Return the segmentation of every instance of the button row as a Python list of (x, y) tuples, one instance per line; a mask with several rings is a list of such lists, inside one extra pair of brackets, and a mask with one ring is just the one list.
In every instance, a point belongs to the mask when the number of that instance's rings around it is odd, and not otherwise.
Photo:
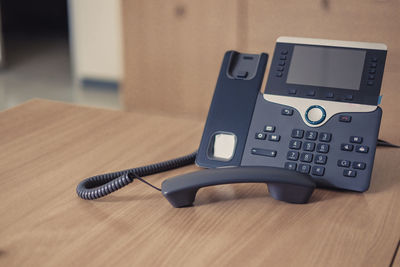
[(279, 57), (280, 61), (279, 59), (278, 65), (276, 69), (276, 77), (282, 77), (283, 75), (284, 67), (286, 63), (288, 51), (287, 50), (283, 50), (282, 49), (281, 54)]
[[(338, 160), (337, 164), (339, 167), (343, 167), (347, 168), (350, 167), (351, 164), (353, 168), (354, 169), (364, 170), (366, 167), (366, 163), (362, 162), (353, 162), (353, 164), (348, 160)], [(348, 169), (344, 169), (343, 172), (343, 176), (350, 177), (356, 177), (357, 175), (357, 171), (355, 170)]]
[[(291, 95), (296, 95), (297, 93), (297, 89), (293, 88), (289, 88), (291, 89), (288, 89), (287, 93)], [(316, 91), (314, 90), (309, 90), (304, 94), (307, 96), (314, 96), (316, 95)], [(332, 92), (327, 92), (324, 96), (325, 98), (332, 99), (334, 98), (334, 93)], [(353, 100), (353, 95), (349, 94), (350, 95), (345, 95), (341, 98), (344, 100)], [(283, 71), (283, 68), (282, 69)]]
[[(319, 134), (319, 141), (324, 142), (330, 142), (332, 137), (332, 134), (330, 133), (322, 132), (318, 134), (318, 132), (314, 131), (306, 131), (305, 134), (305, 139), (310, 140), (316, 140)], [(304, 136), (304, 130), (298, 129), (293, 129), (291, 135), (292, 138), (302, 139)]]
[(259, 140), (265, 140), (267, 137), (268, 136), (268, 140), (271, 141), (279, 142), (280, 140), (280, 135), (275, 134), (271, 134), (267, 135), (268, 134), (262, 133), (258, 132), (260, 133), (256, 133), (255, 138)]
[(299, 164), (297, 168), (297, 163), (293, 162), (286, 162), (284, 166), (287, 169), (296, 171), (294, 170), (296, 170), (302, 173), (309, 174), (311, 169), (311, 173), (311, 174), (317, 176), (323, 176), (325, 172), (325, 168), (321, 166), (314, 166), (311, 168), (311, 165), (305, 164)]
[(374, 85), (375, 76), (377, 64), (377, 58), (372, 56), (370, 66), (368, 73), (368, 79), (367, 84), (370, 86)]
[[(355, 147), (355, 151), (361, 153), (368, 153), (369, 149), (369, 147), (365, 145), (356, 145)], [(362, 144), (363, 140), (363, 137), (357, 136), (351, 136), (349, 139), (350, 143), (358, 144)], [(353, 151), (354, 147), (354, 145), (353, 144), (343, 143), (341, 145), (341, 150), (344, 151)]]
[[(369, 149), (369, 147), (364, 145), (356, 145), (355, 147), (355, 151), (361, 153), (368, 153)], [(353, 151), (354, 146), (351, 144), (341, 144), (341, 150), (344, 151)]]
[(321, 143), (316, 144), (312, 142), (304, 142), (304, 144), (301, 142), (303, 141), (295, 140), (291, 140), (289, 143), (289, 148), (291, 149), (300, 150), (300, 149), (302, 146), (304, 151), (314, 152), (316, 146), (316, 151), (320, 153), (328, 153), (329, 151), (329, 144)]
[(296, 161), (300, 159), (301, 162), (305, 162), (309, 163), (313, 161), (313, 157), (314, 159), (314, 163), (322, 165), (325, 165), (327, 161), (327, 156), (318, 154), (314, 156), (312, 153), (308, 153), (304, 152), (300, 153), (296, 151), (288, 151), (287, 155), (287, 159), (292, 161)]
[[(358, 169), (363, 170), (366, 168), (366, 163), (362, 162), (353, 162), (352, 166), (354, 169)], [(340, 167), (350, 167), (351, 163), (349, 160), (338, 160), (337, 165)]]

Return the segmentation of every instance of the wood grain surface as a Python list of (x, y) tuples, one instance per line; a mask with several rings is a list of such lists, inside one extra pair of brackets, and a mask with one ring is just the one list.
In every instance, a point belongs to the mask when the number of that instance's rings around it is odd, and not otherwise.
[[(128, 113), (81, 107), (43, 100), (35, 100), (0, 113), (0, 266), (389, 266), (400, 236), (400, 192), (399, 167), (400, 149), (378, 148), (370, 191), (365, 194), (317, 189), (308, 205), (285, 204), (269, 197), (266, 186), (258, 184), (244, 185), (228, 185), (206, 188), (199, 191), (194, 207), (178, 209), (173, 208), (158, 191), (136, 182), (103, 199), (87, 202), (76, 196), (75, 189), (78, 182), (88, 176), (142, 165), (190, 153), (197, 149), (204, 122), (138, 113)], [(167, 177), (199, 169), (193, 165), (178, 170), (148, 177), (148, 181), (158, 185)]]

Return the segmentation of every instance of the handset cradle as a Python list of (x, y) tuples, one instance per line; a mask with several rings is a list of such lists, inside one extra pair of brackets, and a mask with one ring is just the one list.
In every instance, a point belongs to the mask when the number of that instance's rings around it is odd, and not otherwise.
[(215, 169), (210, 169), (189, 173), (165, 180), (162, 184), (162, 193), (175, 208), (189, 206), (193, 205), (197, 191), (201, 188), (205, 187), (225, 184), (242, 183), (266, 183), (271, 196), (275, 199), (286, 202), (300, 204), (307, 203), (313, 191), (316, 186), (309, 175), (296, 172), (284, 169), (272, 167), (256, 167), (249, 166), (245, 167), (231, 167)]

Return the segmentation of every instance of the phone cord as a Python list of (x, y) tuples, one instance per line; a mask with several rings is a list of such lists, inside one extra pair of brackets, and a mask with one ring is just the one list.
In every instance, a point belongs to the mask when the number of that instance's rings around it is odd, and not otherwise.
[(131, 183), (136, 179), (146, 184), (159, 191), (161, 191), (161, 189), (149, 183), (142, 178), (141, 177), (163, 172), (189, 165), (194, 163), (197, 153), (197, 151), (190, 154), (180, 157), (165, 161), (144, 166), (120, 171), (93, 176), (85, 179), (78, 184), (76, 191), (79, 197), (83, 199), (90, 200), (98, 199), (107, 195)]

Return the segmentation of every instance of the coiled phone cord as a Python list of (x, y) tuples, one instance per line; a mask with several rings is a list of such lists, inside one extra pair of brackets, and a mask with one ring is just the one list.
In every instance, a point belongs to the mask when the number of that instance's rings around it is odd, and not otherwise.
[(142, 177), (174, 169), (193, 164), (197, 153), (197, 151), (190, 154), (180, 157), (165, 161), (144, 166), (110, 173), (93, 176), (85, 179), (79, 183), (76, 189), (77, 195), (83, 199), (90, 200), (98, 199), (107, 195), (131, 183), (136, 179), (152, 187), (157, 190), (161, 191), (161, 189), (145, 181)]

